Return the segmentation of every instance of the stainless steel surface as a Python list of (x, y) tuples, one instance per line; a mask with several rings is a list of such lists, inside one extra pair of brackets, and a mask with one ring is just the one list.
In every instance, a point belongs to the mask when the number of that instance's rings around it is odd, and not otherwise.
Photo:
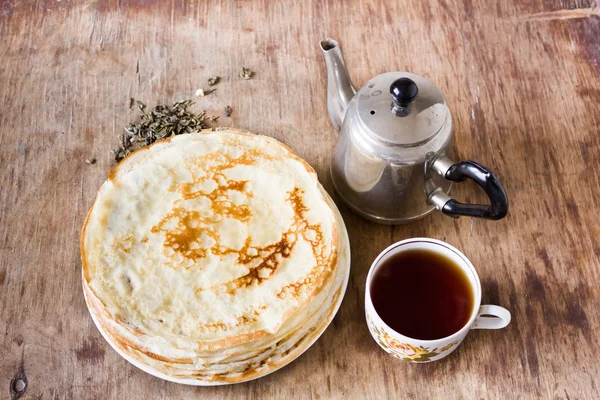
[[(414, 74), (406, 72), (388, 72), (375, 77), (368, 81), (356, 94), (356, 106), (360, 122), (369, 133), (376, 138), (391, 145), (417, 146), (431, 139), (443, 126), (446, 119), (451, 117), (443, 96), (439, 89), (429, 80)], [(408, 78), (416, 83), (418, 90), (418, 96), (411, 102), (407, 112), (397, 115), (393, 112), (394, 102), (390, 93), (390, 87), (392, 83), (401, 78)]]
[(451, 200), (451, 197), (440, 189), (438, 188), (429, 196), (428, 203), (434, 205), (436, 209), (441, 211), (446, 203), (450, 200)]
[[(340, 127), (340, 134), (334, 153), (331, 169), (332, 178), (337, 193), (352, 209), (365, 218), (381, 223), (400, 224), (420, 218), (436, 208), (427, 202), (434, 190), (448, 193), (452, 184), (434, 171), (431, 165), (441, 157), (451, 157), (452, 133), (452, 118), (442, 94), (432, 82), (416, 75), (404, 72), (386, 73), (372, 79), (360, 89), (344, 109), (344, 104), (350, 93), (354, 93), (339, 47), (335, 41), (326, 38), (321, 44), (327, 67), (328, 79), (328, 108), (333, 127)], [(412, 105), (409, 113), (404, 116), (397, 116), (392, 113), (393, 100), (390, 93), (390, 84), (400, 77), (408, 77), (419, 85), (419, 93)]]
[(442, 157), (444, 156), (440, 157), (437, 157), (434, 161), (432, 165), (432, 169), (441, 176), (444, 177), (451, 166), (455, 164), (456, 163), (447, 157)]
[(325, 60), (327, 68), (327, 100), (328, 112), (331, 120), (334, 127), (339, 130), (348, 106), (356, 92), (348, 74), (341, 51), (337, 42), (332, 39), (326, 39), (321, 41), (321, 47)]
[(445, 191), (438, 187), (436, 183), (431, 180), (431, 177), (436, 175), (442, 178), (444, 178), (449, 168), (456, 163), (444, 155), (442, 155), (432, 160), (430, 170), (427, 178), (426, 179), (426, 191), (428, 194), (427, 203), (433, 205), (437, 210), (441, 211), (446, 203), (452, 198), (449, 195), (449, 190)]

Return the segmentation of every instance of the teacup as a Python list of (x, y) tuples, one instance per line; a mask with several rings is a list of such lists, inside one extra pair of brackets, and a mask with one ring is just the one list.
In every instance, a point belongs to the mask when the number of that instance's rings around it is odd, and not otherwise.
[[(442, 241), (426, 238), (412, 238), (395, 243), (384, 250), (374, 261), (369, 271), (366, 282), (365, 310), (367, 323), (371, 334), (377, 343), (387, 352), (396, 357), (409, 362), (419, 363), (435, 361), (444, 358), (455, 350), (461, 343), (471, 329), (500, 329), (505, 327), (510, 323), (511, 315), (509, 311), (502, 307), (494, 305), (481, 305), (481, 285), (477, 272), (466, 256), (454, 247)], [(408, 250), (423, 250), (439, 254), (449, 259), (466, 274), (473, 293), (473, 308), (467, 323), (459, 330), (449, 336), (433, 340), (425, 340), (408, 337), (390, 328), (377, 313), (372, 301), (372, 281), (378, 270), (388, 258)]]

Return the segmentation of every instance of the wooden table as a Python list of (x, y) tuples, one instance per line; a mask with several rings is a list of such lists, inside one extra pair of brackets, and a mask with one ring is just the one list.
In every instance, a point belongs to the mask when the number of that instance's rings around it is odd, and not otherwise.
[[(84, 3), (66, 0), (0, 1), (0, 394), (8, 397), (10, 380), (22, 369), (30, 383), (22, 399), (173, 399), (410, 398), (599, 398), (600, 314), (600, 228), (598, 215), (600, 190), (600, 10), (594, 0), (461, 1), (406, 1), (222, 2), (91, 0)], [(327, 36), (339, 39), (353, 80), (358, 87), (378, 73), (404, 69), (430, 78), (442, 88), (455, 118), (456, 150), (460, 158), (473, 158), (495, 170), (503, 180), (511, 201), (510, 216), (499, 222), (449, 218), (437, 213), (410, 225), (392, 227), (372, 224), (354, 215), (336, 198), (348, 227), (352, 249), (352, 273), (344, 302), (332, 325), (311, 349), (289, 366), (263, 379), (227, 387), (197, 388), (168, 383), (141, 372), (117, 355), (102, 338), (87, 313), (80, 284), (79, 233), (86, 213), (113, 163), (109, 149), (135, 113), (129, 110), (130, 96), (153, 104), (191, 98), (212, 74), (224, 77), (215, 94), (199, 99), (197, 107), (218, 113), (231, 104), (233, 115), (218, 122), (274, 137), (286, 143), (315, 168), (328, 191), (333, 194), (328, 168), (337, 135), (327, 118), (325, 93), (326, 75), (318, 41)], [(374, 257), (390, 243), (416, 235), (443, 239), (463, 250), (481, 273), (485, 301), (510, 308), (514, 321), (505, 331), (474, 331), (457, 352), (443, 361), (425, 365), (407, 365), (388, 356), (371, 339), (363, 318), (365, 276)], [(474, 186), (458, 185), (454, 195), (469, 201), (485, 199)], [(241, 81), (237, 74), (243, 65), (257, 72), (251, 81)], [(99, 160), (92, 166), (84, 162), (90, 156)]]

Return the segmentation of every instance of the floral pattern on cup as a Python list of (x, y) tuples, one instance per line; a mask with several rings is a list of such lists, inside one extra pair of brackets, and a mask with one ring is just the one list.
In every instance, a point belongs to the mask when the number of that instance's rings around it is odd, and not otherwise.
[(432, 359), (453, 347), (460, 342), (458, 341), (452, 342), (440, 348), (435, 348), (431, 349), (423, 346), (415, 346), (408, 343), (403, 343), (392, 337), (384, 331), (375, 326), (369, 315), (367, 315), (367, 321), (369, 329), (379, 345), (390, 354), (405, 361), (414, 362), (425, 362), (434, 361)]

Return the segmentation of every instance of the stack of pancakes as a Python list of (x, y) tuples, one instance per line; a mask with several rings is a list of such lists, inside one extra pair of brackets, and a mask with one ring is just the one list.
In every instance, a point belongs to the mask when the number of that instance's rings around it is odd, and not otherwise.
[(347, 240), (342, 222), (311, 167), (276, 140), (230, 129), (222, 129), (172, 137), (137, 151), (119, 164), (101, 188), (84, 226), (81, 239), (84, 293), (92, 317), (109, 342), (126, 358), (148, 371), (167, 378), (217, 383), (233, 383), (264, 375), (289, 362), (314, 341), (332, 319), (344, 289), (347, 271), (339, 266), (348, 262)]

